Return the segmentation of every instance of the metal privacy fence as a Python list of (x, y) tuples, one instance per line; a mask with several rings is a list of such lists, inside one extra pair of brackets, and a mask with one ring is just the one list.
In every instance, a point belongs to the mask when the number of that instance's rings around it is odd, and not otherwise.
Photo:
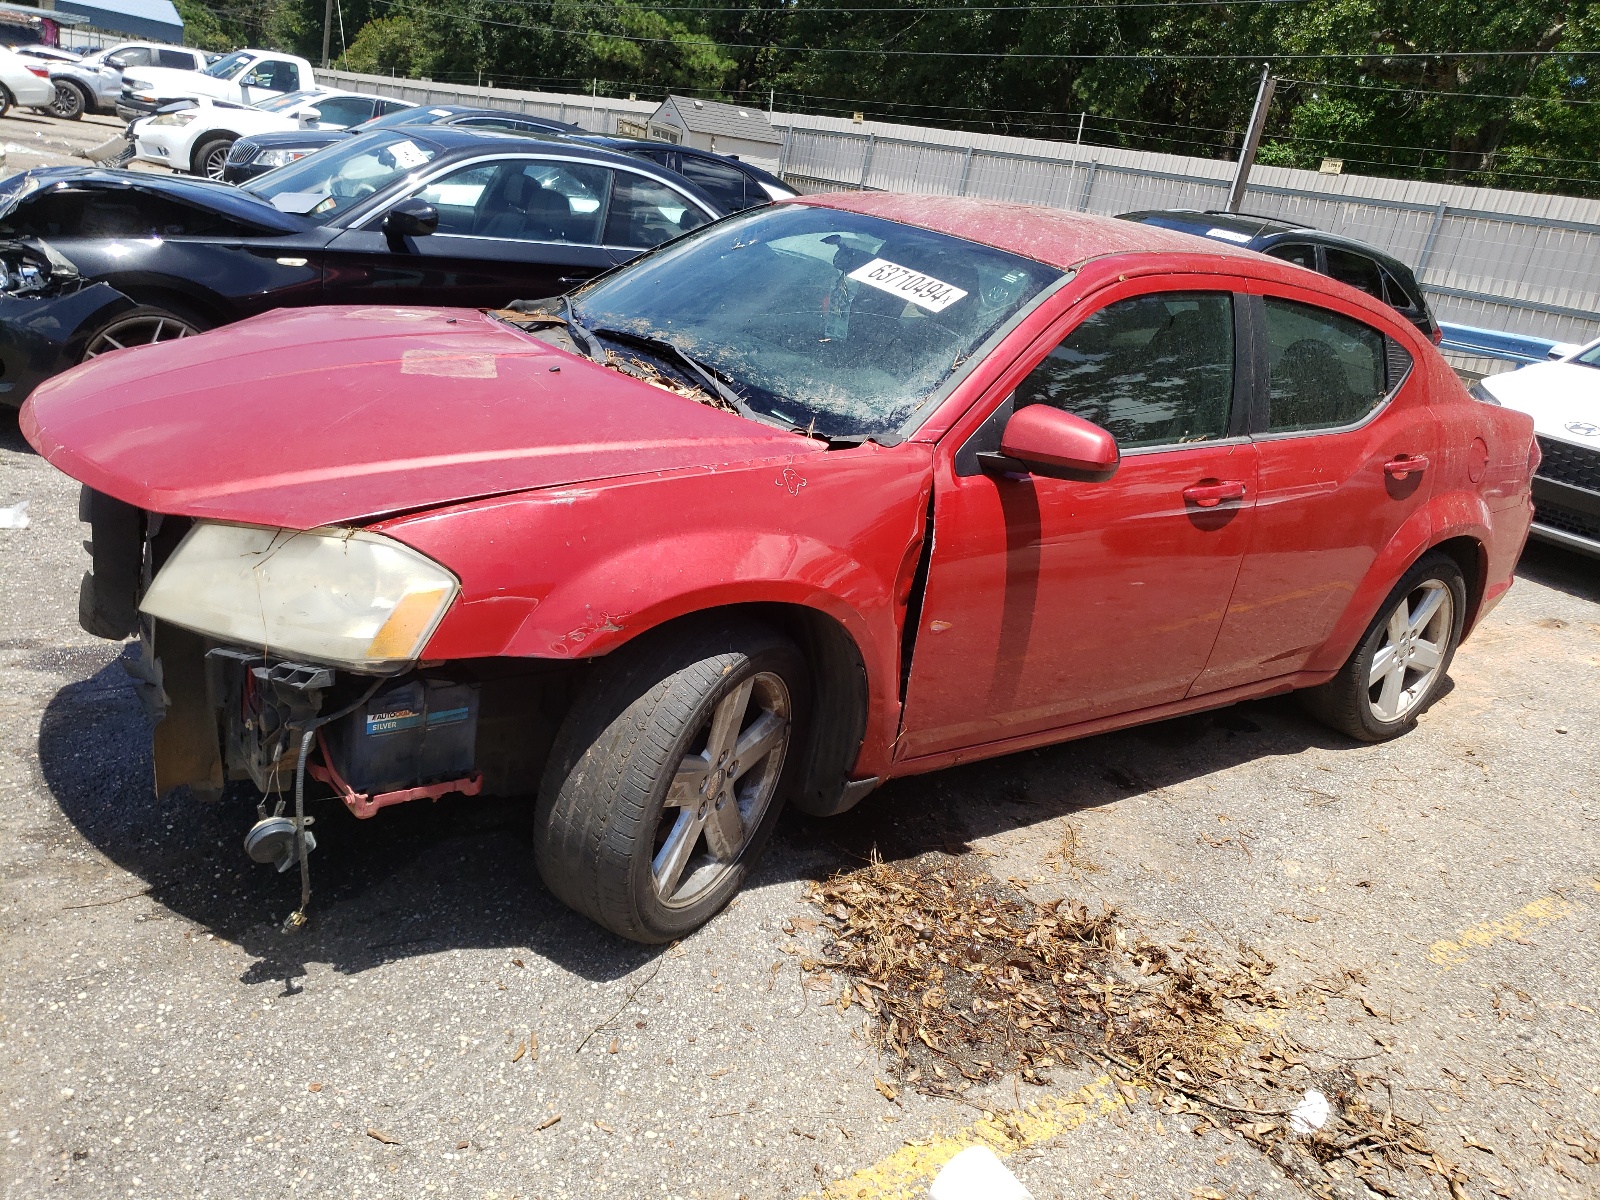
[[(1253, 172), (1244, 210), (1303, 224), (1370, 243), (1412, 265), (1440, 321), (1578, 343), (1600, 335), (1600, 200), (1260, 166)], [(982, 197), (1111, 215), (1146, 208), (1219, 209), (1225, 202), (1234, 164), (1223, 161), (915, 126), (776, 111), (771, 118), (785, 139), (776, 170), (801, 190), (874, 189)], [(452, 85), (325, 71), (333, 85), (396, 96), (420, 103), (471, 103), (569, 120), (594, 132), (617, 133), (619, 120), (639, 124), (657, 107), (654, 102)], [(1491, 369), (1486, 362), (1457, 362), (1466, 368)]]

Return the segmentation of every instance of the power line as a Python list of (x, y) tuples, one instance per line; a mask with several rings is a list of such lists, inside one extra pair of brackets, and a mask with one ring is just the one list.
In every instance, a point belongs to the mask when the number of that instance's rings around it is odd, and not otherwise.
[[(814, 47), (771, 44), (731, 43), (703, 39), (643, 37), (592, 29), (580, 30), (548, 24), (534, 25), (446, 12), (438, 14), (463, 22), (536, 32), (547, 31), (583, 37), (591, 36), (642, 44), (658, 44), (728, 50), (778, 51), (805, 54), (847, 54), (892, 57), (926, 57), (946, 59), (1007, 59), (1044, 61), (1227, 62), (1247, 62), (1317, 60), (1405, 60), (1552, 57), (1600, 57), (1600, 50), (1556, 51), (1525, 51), (1521, 50), (1288, 54), (1277, 53), (1225, 54), (1144, 53), (1140, 54), (1065, 54), (937, 50), (897, 50), (874, 47)], [(394, 0), (375, 0), (379, 4), (406, 12), (421, 13), (432, 11)]]
[(1465, 98), (1552, 104), (1566, 104), (1589, 105), (1600, 104), (1600, 100), (1591, 100), (1575, 98), (1520, 96), (1442, 91), (1433, 91), (1420, 87), (1386, 86), (1302, 80), (1280, 77), (1281, 82), (1321, 87), (1354, 89), (1422, 96), (1422, 98)]

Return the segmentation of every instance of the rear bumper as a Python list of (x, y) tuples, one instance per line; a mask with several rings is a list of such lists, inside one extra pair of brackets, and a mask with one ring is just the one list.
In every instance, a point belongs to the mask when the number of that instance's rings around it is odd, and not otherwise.
[(10, 87), (16, 104), (25, 107), (45, 107), (55, 101), (55, 87), (53, 82), (46, 78), (39, 78), (30, 74), (28, 79), (32, 82), (23, 82), (20, 78)]

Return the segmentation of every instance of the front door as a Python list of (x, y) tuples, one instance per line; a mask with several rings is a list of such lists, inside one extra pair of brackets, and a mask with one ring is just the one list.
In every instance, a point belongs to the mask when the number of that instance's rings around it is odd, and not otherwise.
[(562, 293), (613, 265), (601, 241), (612, 171), (604, 167), (549, 159), (519, 157), (482, 160), (449, 168), (418, 186), (409, 196), (434, 205), (440, 217), (436, 233), (394, 240), (382, 231), (382, 211), (337, 235), (328, 248), (323, 296), (328, 303), (396, 303), (498, 308), (518, 299), (537, 299)]
[[(1223, 619), (1246, 546), (1255, 500), (1257, 452), (1246, 436), (1232, 280), (1179, 278), (1121, 284), (1079, 305), (1025, 356), (1011, 376), (1022, 378), (974, 435), (940, 453), (935, 484), (932, 557), (912, 657), (898, 758), (905, 759), (994, 742), (1181, 699), (1202, 670)], [(1090, 483), (985, 473), (974, 451), (995, 446), (1011, 409), (1035, 403), (1055, 404), (1114, 433), (1124, 456), (1110, 481)]]
[(1438, 425), (1421, 380), (1406, 386), (1411, 357), (1399, 343), (1322, 293), (1266, 285), (1253, 303), (1265, 332), (1267, 386), (1251, 418), (1260, 460), (1255, 528), (1234, 597), (1210, 663), (1194, 690), (1195, 695), (1300, 670), (1330, 634), (1377, 555), (1429, 496), (1438, 465), (1426, 462), (1428, 449), (1440, 444)]

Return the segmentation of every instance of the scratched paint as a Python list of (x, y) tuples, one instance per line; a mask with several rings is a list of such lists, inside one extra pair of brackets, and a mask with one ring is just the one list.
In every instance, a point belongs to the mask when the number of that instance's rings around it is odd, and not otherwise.
[(905, 1200), (922, 1194), (946, 1163), (963, 1149), (982, 1144), (1002, 1158), (1070, 1132), (1091, 1121), (1128, 1109), (1134, 1099), (1108, 1075), (1103, 1075), (1071, 1094), (1047, 1099), (1013, 1112), (984, 1118), (949, 1135), (937, 1135), (908, 1144), (874, 1164), (827, 1186), (811, 1200)]
[[(1550, 893), (1500, 918), (1480, 922), (1458, 932), (1454, 938), (1435, 941), (1429, 948), (1428, 959), (1443, 969), (1449, 970), (1468, 961), (1476, 953), (1488, 948), (1498, 941), (1518, 942), (1524, 939), (1525, 935), (1570, 917), (1583, 910), (1584, 906)], [(1591, 889), (1600, 893), (1600, 878), (1584, 882)]]

